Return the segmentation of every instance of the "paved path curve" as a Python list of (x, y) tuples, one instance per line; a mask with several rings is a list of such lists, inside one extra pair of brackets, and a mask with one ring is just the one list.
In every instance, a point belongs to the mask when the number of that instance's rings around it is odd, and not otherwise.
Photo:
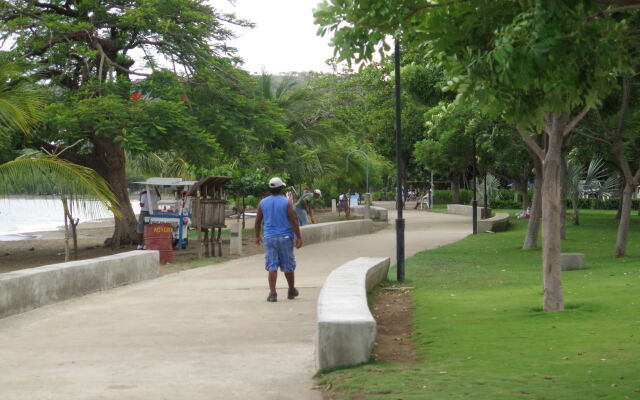
[[(395, 212), (390, 212), (390, 225), (374, 234), (307, 246), (297, 251), (299, 299), (287, 301), (283, 276), (278, 281), (280, 301), (272, 304), (265, 301), (268, 292), (262, 254), (188, 271), (59, 303), (0, 320), (0, 400), (141, 399), (148, 400), (321, 399), (321, 394), (313, 389), (316, 300), (325, 278), (332, 269), (352, 259), (363, 256), (389, 256), (395, 264)], [(404, 214), (406, 221), (406, 256), (458, 240), (470, 233), (469, 217), (408, 210)]]

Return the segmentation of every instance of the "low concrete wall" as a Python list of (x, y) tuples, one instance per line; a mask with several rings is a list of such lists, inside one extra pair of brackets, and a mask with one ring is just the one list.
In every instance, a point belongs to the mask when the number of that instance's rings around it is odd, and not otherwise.
[[(388, 210), (382, 207), (370, 206), (371, 220), (382, 221), (388, 221)], [(358, 217), (364, 217), (365, 211), (365, 206), (351, 206), (351, 215)]]
[[(447, 204), (447, 213), (459, 215), (469, 216), (473, 216), (473, 207), (469, 205), (453, 204)], [(478, 215), (480, 219), (487, 219), (491, 214), (491, 208), (487, 209), (489, 215), (485, 215), (484, 211), (484, 207), (478, 206)]]
[(582, 253), (561, 253), (561, 270), (563, 271), (580, 270), (585, 268), (585, 255)]
[(323, 242), (340, 238), (359, 235), (373, 233), (373, 224), (372, 220), (353, 220), (351, 221), (332, 222), (306, 225), (300, 228), (304, 245)]
[(322, 287), (318, 300), (317, 317), (316, 356), (316, 366), (319, 371), (323, 370), (360, 364), (369, 360), (377, 332), (376, 322), (368, 308), (367, 293), (387, 276), (390, 264), (390, 258), (371, 258), (361, 257), (346, 263), (332, 271)]
[(508, 228), (510, 223), (509, 220), (509, 213), (497, 213), (496, 215), (490, 218), (478, 221), (478, 232), (486, 232), (488, 231), (493, 232), (499, 232), (506, 231)]
[(21, 270), (0, 274), (0, 318), (74, 297), (159, 276), (159, 251), (132, 251), (98, 258), (63, 263)]

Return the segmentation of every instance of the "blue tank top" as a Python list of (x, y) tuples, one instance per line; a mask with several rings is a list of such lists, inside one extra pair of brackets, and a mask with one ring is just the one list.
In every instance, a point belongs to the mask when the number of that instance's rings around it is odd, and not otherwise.
[(289, 200), (283, 196), (275, 196), (271, 195), (261, 200), (261, 207), (264, 220), (264, 238), (283, 236), (293, 237), (293, 233), (290, 220), (289, 220), (287, 212)]

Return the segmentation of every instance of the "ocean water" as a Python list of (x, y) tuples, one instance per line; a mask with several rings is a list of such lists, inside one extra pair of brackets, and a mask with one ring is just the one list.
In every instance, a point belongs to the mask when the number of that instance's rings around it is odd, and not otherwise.
[[(0, 198), (0, 241), (13, 240), (22, 240), (30, 238), (26, 233), (57, 230), (64, 226), (64, 212), (62, 203), (58, 197), (31, 197), (29, 198)], [(80, 223), (112, 219), (112, 215), (97, 202), (88, 202), (86, 209), (80, 208), (74, 211), (74, 216), (80, 219)], [(139, 207), (138, 200), (131, 201), (134, 212), (139, 214)]]

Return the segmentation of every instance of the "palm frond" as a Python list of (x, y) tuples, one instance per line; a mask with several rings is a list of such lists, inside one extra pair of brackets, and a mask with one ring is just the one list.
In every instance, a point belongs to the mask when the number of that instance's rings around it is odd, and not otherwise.
[(585, 174), (585, 169), (583, 165), (582, 165), (573, 158), (566, 159), (566, 179), (564, 187), (565, 193), (566, 194), (576, 198), (580, 195), (581, 189), (581, 183), (582, 179)]
[(596, 180), (599, 180), (605, 176), (606, 172), (604, 160), (599, 157), (598, 158), (594, 158), (590, 161), (585, 178), (585, 183), (588, 184)]
[(0, 195), (11, 195), (17, 187), (24, 188), (34, 188), (39, 183), (45, 182), (50, 184), (63, 196), (74, 199), (74, 206), (85, 210), (86, 214), (100, 216), (108, 210), (117, 216), (119, 215), (117, 199), (110, 189), (106, 181), (92, 169), (52, 156), (45, 156), (41, 157), (23, 157), (0, 165)]
[(622, 183), (622, 176), (618, 173), (614, 173), (607, 178), (602, 185), (598, 191), (597, 194), (598, 199), (603, 199), (605, 195), (609, 193), (614, 192), (619, 188)]

